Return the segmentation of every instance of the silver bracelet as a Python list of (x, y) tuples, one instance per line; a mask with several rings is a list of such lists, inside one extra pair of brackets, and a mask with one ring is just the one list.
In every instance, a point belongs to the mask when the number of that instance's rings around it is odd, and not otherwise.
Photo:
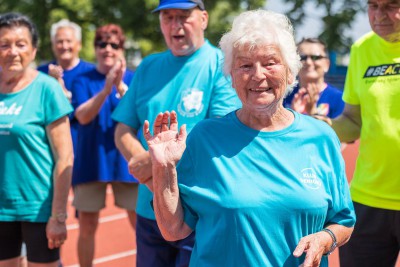
[(329, 234), (331, 237), (333, 241), (333, 242), (328, 252), (323, 255), (328, 256), (336, 249), (337, 245), (337, 240), (335, 235), (331, 230), (327, 228), (324, 228), (320, 231), (323, 231)]

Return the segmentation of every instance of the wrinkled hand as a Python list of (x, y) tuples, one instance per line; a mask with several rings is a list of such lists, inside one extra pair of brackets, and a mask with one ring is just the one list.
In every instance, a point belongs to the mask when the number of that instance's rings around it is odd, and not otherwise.
[(63, 71), (62, 67), (57, 65), (51, 64), (49, 64), (48, 69), (48, 74), (53, 77), (57, 79), (58, 80), (62, 79), (63, 75)]
[(143, 133), (148, 145), (152, 163), (154, 165), (163, 167), (172, 165), (175, 166), (180, 159), (186, 147), (186, 139), (187, 135), (186, 130), (186, 125), (181, 126), (178, 134), (178, 126), (177, 115), (175, 111), (170, 112), (166, 111), (165, 113), (159, 113), (156, 118), (153, 127), (153, 131), (154, 135), (152, 136), (149, 130), (149, 122), (145, 121), (143, 128)]
[(134, 156), (130, 159), (128, 164), (129, 172), (132, 175), (137, 179), (138, 179), (140, 183), (145, 183), (151, 178), (152, 174), (152, 167), (150, 155), (148, 151), (147, 151), (140, 154)]
[(66, 224), (64, 223), (59, 223), (59, 222), (55, 220), (50, 218), (47, 224), (46, 229), (46, 234), (48, 241), (48, 248), (51, 249), (57, 248), (61, 246), (63, 244), (67, 237), (67, 233)]
[(292, 101), (291, 105), (292, 109), (300, 113), (305, 114), (309, 114), (309, 115), (318, 113), (317, 112), (317, 103), (319, 99), (319, 90), (316, 84), (314, 83), (309, 83), (306, 88), (303, 87), (299, 89), (298, 93), (295, 94)]
[(294, 257), (300, 257), (303, 253), (307, 253), (304, 262), (299, 267), (316, 267), (320, 266), (321, 259), (323, 255), (328, 249), (332, 242), (331, 238), (327, 233), (323, 232), (317, 232), (317, 233), (306, 236), (301, 239), (293, 253)]

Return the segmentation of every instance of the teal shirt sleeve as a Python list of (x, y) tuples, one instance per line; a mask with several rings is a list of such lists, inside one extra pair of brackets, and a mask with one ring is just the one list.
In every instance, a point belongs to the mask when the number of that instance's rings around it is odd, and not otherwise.
[[(62, 117), (67, 115), (73, 111), (73, 109), (71, 105), (68, 101), (62, 90), (61, 85), (57, 81), (53, 79), (48, 79), (50, 80), (44, 82), (44, 86), (47, 87), (43, 92), (43, 97), (42, 102), (44, 106), (44, 123), (46, 126), (59, 119)], [(43, 73), (38, 75), (44, 75)]]
[(216, 74), (214, 86), (213, 88), (211, 100), (208, 112), (208, 116), (209, 118), (225, 116), (228, 113), (237, 109), (241, 107), (242, 105), (238, 97), (234, 88), (232, 88), (232, 84), (230, 76), (225, 76), (222, 71), (222, 66), (220, 65), (217, 67), (219, 68)]

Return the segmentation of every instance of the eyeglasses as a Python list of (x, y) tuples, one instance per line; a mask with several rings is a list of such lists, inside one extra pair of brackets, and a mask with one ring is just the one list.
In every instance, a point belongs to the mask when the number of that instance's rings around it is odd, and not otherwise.
[(305, 61), (309, 58), (313, 61), (317, 61), (321, 59), (326, 58), (326, 56), (318, 55), (300, 55), (300, 59), (301, 61)]
[(96, 46), (102, 49), (106, 48), (109, 44), (110, 45), (112, 49), (116, 50), (120, 48), (120, 45), (116, 43), (111, 43), (100, 41), (102, 42), (98, 42), (97, 41)]

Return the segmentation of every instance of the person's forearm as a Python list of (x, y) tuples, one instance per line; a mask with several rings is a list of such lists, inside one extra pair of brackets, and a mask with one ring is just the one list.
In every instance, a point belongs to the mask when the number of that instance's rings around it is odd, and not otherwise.
[(52, 216), (56, 216), (59, 214), (66, 214), (66, 209), (71, 181), (72, 176), (73, 156), (71, 155), (64, 159), (59, 159), (56, 164), (55, 168), (53, 172), (54, 186), (53, 200), (52, 207)]
[(352, 227), (348, 227), (338, 224), (331, 224), (324, 228), (327, 228), (331, 230), (334, 234), (336, 238), (337, 246), (338, 247), (339, 247), (347, 243), (348, 242), (350, 238), (354, 228)]
[(346, 103), (344, 109), (342, 113), (339, 117), (335, 119), (330, 121), (331, 126), (332, 126), (339, 138), (343, 142), (351, 142), (357, 140), (360, 136), (362, 124), (361, 114), (361, 110), (360, 105), (351, 105)]
[(146, 152), (139, 140), (138, 140), (136, 136), (136, 132), (130, 127), (122, 123), (118, 123), (116, 127), (114, 138), (114, 139), (116, 146), (121, 153), (128, 162), (135, 154), (139, 154), (145, 152)]
[(90, 123), (98, 114), (105, 101), (109, 94), (106, 91), (102, 90), (96, 95), (91, 98), (87, 101), (78, 106), (75, 112), (75, 116), (79, 122), (80, 124), (84, 125)]
[(73, 162), (74, 158), (68, 117), (66, 115), (50, 124), (46, 128), (47, 135), (50, 143), (55, 164), (53, 171), (53, 192), (52, 215), (57, 215), (62, 213), (66, 213), (66, 207), (72, 175)]
[(336, 119), (332, 120), (332, 127), (338, 136), (341, 142), (351, 142), (356, 140), (360, 137), (361, 127), (358, 123), (352, 120), (344, 114), (343, 114)]
[(164, 166), (153, 166), (153, 181), (154, 195), (153, 204), (157, 222), (160, 230), (164, 238), (169, 241), (173, 241), (182, 239), (188, 236), (192, 231), (184, 221), (184, 212), (180, 202), (176, 168), (174, 165)]

